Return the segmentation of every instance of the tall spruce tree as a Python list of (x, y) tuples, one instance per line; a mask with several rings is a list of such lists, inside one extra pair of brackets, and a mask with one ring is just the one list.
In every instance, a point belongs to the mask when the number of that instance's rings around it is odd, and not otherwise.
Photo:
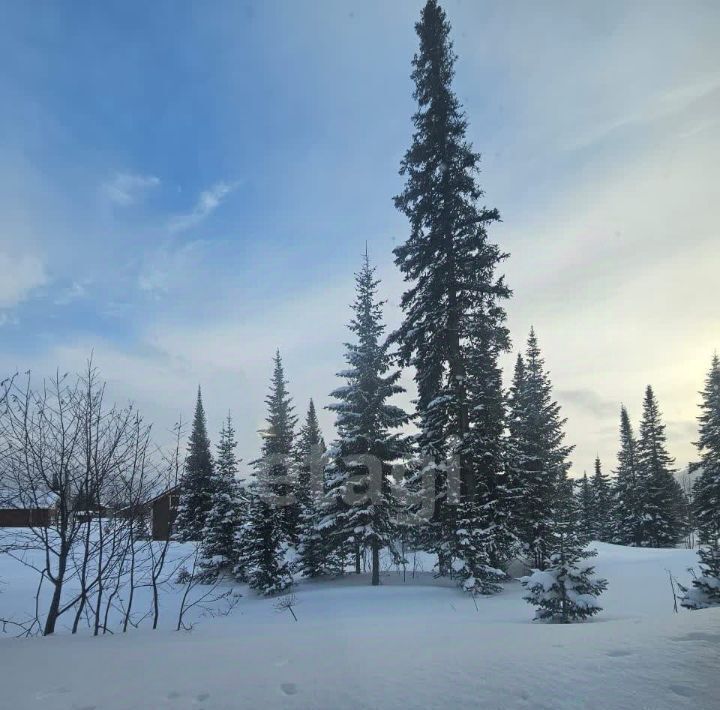
[(567, 459), (574, 447), (563, 444), (565, 419), (561, 418), (559, 405), (552, 397), (552, 386), (541, 355), (534, 329), (531, 329), (524, 358), (518, 358), (510, 395), (510, 410), (508, 453), (508, 466), (517, 491), (514, 518), (519, 537), (534, 567), (542, 570), (547, 564), (558, 506), (568, 504), (573, 494), (567, 475), (570, 465)]
[[(408, 420), (407, 413), (387, 400), (404, 391), (398, 383), (401, 372), (392, 368), (392, 358), (383, 335), (385, 328), (382, 317), (383, 302), (377, 298), (378, 282), (366, 254), (361, 269), (356, 276), (356, 294), (349, 328), (355, 341), (346, 343), (346, 369), (337, 374), (346, 384), (333, 391), (331, 396), (337, 401), (327, 407), (336, 414), (337, 440), (332, 449), (333, 462), (330, 475), (329, 503), (324, 510), (324, 524), (330, 531), (332, 548), (336, 553), (352, 547), (356, 557), (356, 571), (359, 571), (359, 556), (362, 550), (369, 549), (371, 554), (371, 583), (378, 586), (380, 579), (380, 550), (393, 542), (395, 536), (394, 503), (389, 480), (392, 463), (402, 460), (409, 452), (408, 439), (399, 430)], [(368, 455), (380, 464), (376, 472), (362, 458)]]
[(696, 444), (700, 457), (699, 462), (692, 467), (699, 474), (693, 488), (693, 507), (699, 533), (700, 542), (707, 544), (720, 540), (720, 359), (715, 353), (701, 394), (702, 400), (700, 405), (701, 413), (698, 418), (699, 426), (699, 437)]
[(177, 516), (174, 523), (175, 537), (184, 541), (201, 539), (212, 504), (212, 496), (214, 492), (214, 466), (207, 429), (206, 418), (199, 386), (192, 428), (188, 444), (188, 450), (181, 482), (181, 493)]
[(292, 583), (292, 567), (289, 556), (290, 549), (295, 540), (295, 527), (297, 523), (297, 503), (294, 498), (295, 485), (293, 448), (295, 435), (294, 430), (296, 422), (279, 351), (274, 356), (274, 366), (269, 393), (266, 398), (267, 412), (267, 427), (263, 434), (262, 457), (254, 462), (253, 480), (249, 488), (250, 501), (246, 520), (236, 535), (237, 574), (247, 580), (251, 587), (265, 594), (275, 594), (287, 589)]
[(443, 462), (450, 458), (458, 459), (462, 500), (475, 504), (476, 476), (470, 439), (472, 408), (469, 380), (472, 374), (469, 362), (472, 332), (482, 332), (486, 343), (507, 348), (503, 308), (498, 304), (511, 293), (494, 271), (505, 255), (488, 240), (486, 228), (500, 219), (497, 210), (478, 206), (483, 193), (477, 182), (480, 157), (466, 139), (467, 122), (452, 86), (456, 58), (449, 38), (450, 28), (445, 13), (436, 0), (428, 0), (416, 25), (420, 46), (413, 60), (414, 97), (419, 105), (413, 117), (413, 141), (401, 164), (401, 174), (407, 178), (404, 190), (395, 199), (395, 206), (409, 218), (411, 233), (406, 242), (394, 250), (395, 262), (410, 285), (400, 301), (405, 317), (394, 337), (399, 346), (399, 364), (414, 366), (418, 394), (417, 403), (420, 453), (437, 474), (437, 491), (434, 524), (442, 574), (448, 572), (454, 539), (442, 539), (458, 528), (450, 518), (458, 512), (447, 504), (447, 488)]
[(626, 407), (622, 405), (620, 415), (620, 447), (618, 453), (618, 461), (613, 489), (612, 512), (613, 542), (623, 545), (640, 546), (644, 543), (643, 534), (644, 492), (638, 466), (637, 453), (637, 443)]
[(594, 473), (590, 481), (590, 485), (592, 497), (593, 538), (605, 542), (611, 542), (613, 538), (612, 509), (612, 492), (609, 477), (603, 473), (600, 459), (597, 455), (594, 466)]
[(211, 506), (202, 535), (201, 556), (201, 566), (205, 572), (206, 577), (212, 579), (235, 567), (236, 563), (235, 544), (235, 533), (243, 521), (247, 501), (238, 478), (238, 460), (235, 453), (237, 443), (230, 413), (229, 413), (220, 433), (215, 464), (215, 473)]
[(679, 504), (684, 494), (674, 476), (674, 459), (667, 453), (665, 427), (662, 423), (658, 404), (651, 386), (647, 385), (645, 395), (637, 451), (637, 458), (644, 502), (642, 524), (642, 537), (644, 544), (654, 547), (674, 546), (684, 533)]

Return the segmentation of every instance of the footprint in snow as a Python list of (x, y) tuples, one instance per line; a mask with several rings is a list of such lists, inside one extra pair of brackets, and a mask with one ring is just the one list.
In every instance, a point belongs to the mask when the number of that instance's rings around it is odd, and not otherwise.
[(210, 693), (206, 692), (202, 692), (196, 696), (196, 702), (202, 702), (206, 700), (210, 697)]
[(297, 694), (298, 690), (297, 685), (294, 683), (286, 682), (288, 683), (282, 683), (280, 687), (284, 694), (289, 695), (293, 695)]
[(694, 696), (694, 691), (691, 687), (677, 684), (669, 685), (669, 690), (675, 694), (679, 696), (688, 698)]
[(35, 696), (37, 700), (44, 700), (50, 698), (54, 696), (66, 694), (70, 692), (69, 688), (63, 687), (55, 689), (46, 691), (42, 691), (38, 692)]
[(632, 655), (632, 651), (622, 650), (611, 650), (605, 654), (609, 657), (624, 657)]

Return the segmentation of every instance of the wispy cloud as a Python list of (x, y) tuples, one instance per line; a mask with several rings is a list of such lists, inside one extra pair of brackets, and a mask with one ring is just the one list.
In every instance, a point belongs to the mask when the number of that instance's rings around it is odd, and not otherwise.
[(67, 305), (84, 297), (87, 295), (87, 282), (73, 281), (69, 286), (61, 290), (54, 300), (55, 305)]
[(674, 87), (662, 93), (647, 98), (643, 104), (634, 109), (607, 122), (595, 126), (575, 138), (568, 146), (573, 149), (585, 147), (603, 139), (615, 131), (631, 127), (642, 126), (685, 111), (694, 104), (720, 91), (720, 75), (712, 75), (703, 77), (689, 84)]
[(170, 291), (175, 283), (186, 281), (193, 266), (200, 257), (199, 252), (206, 243), (202, 240), (195, 240), (176, 246), (169, 241), (147, 255), (141, 269), (138, 279), (138, 286), (143, 291), (151, 293), (164, 293)]
[(119, 172), (101, 186), (101, 190), (105, 197), (115, 204), (121, 206), (128, 206), (137, 203), (143, 198), (147, 191), (160, 185), (160, 180), (157, 176)]
[(188, 213), (174, 216), (170, 221), (168, 226), (171, 233), (176, 233), (184, 231), (196, 226), (212, 214), (221, 204), (226, 197), (236, 189), (238, 183), (229, 183), (221, 181), (217, 183), (201, 193), (192, 211)]
[(16, 257), (0, 252), (0, 273), (4, 274), (0, 282), (0, 308), (11, 308), (27, 298), (31, 291), (47, 282), (47, 276), (43, 262), (36, 257), (28, 255)]
[(582, 389), (557, 390), (558, 399), (565, 404), (567, 404), (584, 409), (593, 416), (601, 418), (608, 418), (618, 414), (620, 406), (617, 402), (602, 397), (596, 392), (590, 389)]

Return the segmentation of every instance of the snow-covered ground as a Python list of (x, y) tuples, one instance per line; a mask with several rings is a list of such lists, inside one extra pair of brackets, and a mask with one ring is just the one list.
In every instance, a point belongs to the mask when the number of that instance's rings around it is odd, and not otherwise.
[[(533, 610), (523, 599), (519, 583), (508, 583), (503, 594), (478, 600), (477, 611), (471, 598), (425, 572), (405, 581), (395, 571), (384, 574), (382, 587), (370, 588), (367, 576), (299, 584), (296, 589), (298, 621), (275, 609), (276, 600), (259, 598), (242, 589), (244, 595), (230, 616), (202, 619), (191, 632), (173, 632), (168, 627), (178, 592), (167, 592), (164, 630), (141, 630), (96, 638), (61, 634), (52, 638), (0, 639), (0, 707), (10, 709), (117, 710), (135, 708), (228, 708), (491, 708), (720, 709), (720, 609), (674, 614), (666, 568), (682, 580), (688, 580), (687, 567), (696, 565), (696, 553), (686, 550), (645, 550), (598, 544), (597, 571), (609, 580), (609, 590), (600, 598), (605, 610), (589, 622), (567, 626), (531, 623)], [(5, 586), (0, 597), (0, 616), (8, 616), (8, 605), (32, 593), (31, 579), (5, 558), (0, 567)]]

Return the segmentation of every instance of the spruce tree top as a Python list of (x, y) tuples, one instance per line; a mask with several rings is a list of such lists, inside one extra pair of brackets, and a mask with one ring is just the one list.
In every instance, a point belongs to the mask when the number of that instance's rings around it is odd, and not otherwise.
[(521, 405), (524, 404), (526, 432), (524, 432), (528, 446), (527, 453), (531, 459), (529, 469), (533, 470), (539, 465), (554, 469), (560, 479), (564, 479), (570, 467), (567, 457), (573, 452), (574, 446), (562, 445), (565, 437), (564, 426), (567, 420), (561, 417), (559, 404), (552, 399), (552, 385), (549, 378), (549, 374), (545, 369), (534, 328), (530, 328), (525, 357), (518, 365), (522, 377), (521, 394)]
[(298, 437), (298, 447), (302, 455), (306, 455), (311, 449), (311, 447), (319, 445), (324, 450), (325, 446), (318, 419), (315, 405), (312, 397), (309, 402), (305, 423), (301, 428)]
[(201, 390), (199, 386), (192, 428), (188, 443), (188, 455), (186, 461), (186, 470), (194, 476), (211, 476), (213, 463), (208, 434), (205, 414), (202, 399)]
[(510, 293), (501, 278), (495, 279), (494, 268), (506, 255), (487, 242), (486, 225), (500, 219), (497, 210), (480, 208), (477, 203), (483, 193), (476, 181), (480, 157), (466, 139), (467, 122), (451, 86), (456, 58), (449, 37), (450, 27), (444, 11), (435, 0), (428, 0), (416, 27), (421, 47), (413, 60), (413, 78), (418, 109), (413, 118), (414, 128), (413, 141), (402, 162), (400, 173), (407, 178), (404, 190), (395, 199), (395, 204), (410, 220), (411, 233), (406, 242), (394, 250), (396, 264), (413, 285), (401, 298), (405, 319), (395, 336), (398, 340), (401, 363), (416, 365), (420, 408), (426, 406), (437, 394), (444, 363), (451, 357), (452, 338), (465, 339), (474, 325), (468, 315), (483, 308), (488, 317), (501, 317), (505, 315), (496, 304), (496, 299), (509, 297)]
[(646, 389), (643, 405), (643, 415), (640, 430), (640, 437), (638, 445), (638, 452), (639, 462), (650, 472), (665, 472), (670, 474), (674, 472), (673, 468), (674, 460), (667, 451), (666, 444), (665, 426), (661, 421), (661, 414), (652, 388), (649, 384)]
[(347, 342), (345, 358), (349, 368), (338, 373), (348, 384), (333, 391), (330, 395), (339, 401), (327, 407), (337, 414), (336, 424), (344, 455), (350, 454), (371, 453), (382, 460), (392, 460), (406, 452), (405, 438), (392, 430), (406, 423), (409, 419), (403, 410), (386, 402), (388, 398), (405, 390), (398, 384), (400, 371), (390, 371), (392, 358), (388, 351), (388, 343), (382, 337), (385, 329), (382, 316), (383, 301), (379, 300), (376, 295), (378, 285), (366, 251), (361, 270), (356, 276), (356, 296), (353, 306), (353, 317), (348, 327), (356, 336), (356, 343)]
[(264, 438), (262, 450), (263, 456), (269, 456), (277, 454), (287, 455), (291, 452), (294, 439), (294, 432), (297, 421), (292, 403), (292, 399), (288, 393), (284, 370), (279, 350), (274, 355), (274, 367), (271, 380), (270, 391), (265, 400), (268, 411), (266, 421), (268, 425), (268, 435)]
[(715, 352), (706, 380), (704, 388), (701, 393), (702, 401), (700, 405), (701, 413), (698, 418), (699, 426), (699, 438), (696, 443), (701, 459), (699, 466), (704, 470), (711, 471), (720, 476), (720, 359)]
[(217, 447), (217, 468), (218, 474), (222, 477), (232, 480), (236, 478), (238, 470), (238, 460), (235, 453), (237, 443), (230, 413), (229, 412), (221, 430), (219, 440)]
[(616, 476), (633, 475), (636, 473), (636, 442), (628, 412), (625, 406), (621, 404), (620, 443), (621, 441), (620, 449), (618, 453), (618, 467), (616, 471)]

